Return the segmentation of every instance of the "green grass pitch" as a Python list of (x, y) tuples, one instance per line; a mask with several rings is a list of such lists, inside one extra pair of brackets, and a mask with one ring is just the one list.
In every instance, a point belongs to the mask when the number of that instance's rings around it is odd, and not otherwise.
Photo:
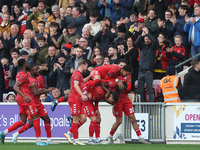
[(0, 143), (0, 150), (195, 150), (200, 149), (200, 145), (175, 145), (157, 144), (151, 144), (147, 145), (143, 144), (125, 144), (101, 145), (92, 145), (78, 146), (74, 146), (70, 144), (66, 143), (56, 144), (57, 145), (41, 146), (36, 146), (35, 143), (19, 143), (15, 144), (11, 143), (5, 143), (4, 145)]

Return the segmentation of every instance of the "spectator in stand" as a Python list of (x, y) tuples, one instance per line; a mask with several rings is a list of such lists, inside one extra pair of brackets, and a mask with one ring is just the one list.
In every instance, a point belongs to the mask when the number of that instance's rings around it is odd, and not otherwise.
[(77, 33), (80, 35), (82, 34), (82, 30), (83, 26), (87, 23), (87, 20), (85, 16), (81, 15), (80, 8), (81, 7), (76, 6), (74, 8), (73, 6), (72, 13), (72, 17), (68, 16), (67, 15), (65, 19), (64, 17), (64, 13), (65, 12), (61, 13), (61, 28), (63, 29), (67, 27), (68, 27), (68, 25), (72, 23), (75, 24), (75, 25), (77, 29)]
[(164, 33), (165, 36), (167, 40), (171, 41), (172, 43), (173, 41), (173, 36), (176, 30), (171, 21), (172, 16), (172, 12), (170, 10), (166, 10), (165, 13), (165, 19), (163, 21), (160, 19), (157, 20), (160, 32)]
[(142, 18), (138, 18), (136, 21), (136, 23), (130, 26), (129, 30), (129, 34), (134, 36), (135, 40), (136, 39), (142, 34), (143, 30), (142, 30), (145, 26), (144, 19)]
[(169, 5), (168, 7), (168, 11), (169, 9), (172, 13), (171, 18), (176, 18), (176, 16), (178, 16), (176, 8), (176, 6), (172, 4), (173, 5)]
[[(180, 35), (176, 35), (178, 36), (175, 36), (174, 40), (176, 44), (172, 47), (165, 50), (167, 51), (166, 56), (170, 59), (169, 62), (169, 66), (175, 66), (182, 62), (182, 61), (184, 58), (186, 54), (185, 52), (185, 48), (182, 44), (183, 40), (182, 42), (182, 37)], [(178, 68), (177, 67), (177, 72), (179, 72), (183, 70), (183, 66), (182, 66)]]
[(64, 28), (62, 32), (62, 34), (58, 39), (57, 41), (61, 48), (62, 47), (66, 44), (66, 43), (71, 42), (73, 46), (74, 44), (75, 46), (76, 40), (80, 38), (80, 35), (78, 34), (76, 34), (76, 25), (71, 23), (67, 26), (67, 29)]
[(16, 102), (16, 96), (14, 92), (9, 92), (6, 97), (6, 102), (10, 103), (15, 102)]
[(101, 27), (101, 29), (94, 37), (93, 41), (99, 43), (99, 47), (100, 47), (103, 53), (104, 57), (107, 56), (107, 55), (109, 44), (110, 46), (113, 40), (116, 36), (114, 32), (113, 34), (110, 29), (107, 27), (105, 23), (103, 23)]
[(118, 64), (119, 57), (118, 56), (118, 48), (117, 47), (113, 45), (114, 46), (110, 46), (108, 50), (108, 55), (110, 62), (110, 64)]
[[(0, 12), (0, 25), (3, 22), (3, 14), (9, 11), (9, 10), (7, 5), (3, 5), (3, 6), (0, 4), (1, 12)], [(3, 2), (3, 4), (6, 4)], [(0, 2), (1, 3), (1, 2)]]
[(98, 15), (99, 20), (100, 18), (100, 7), (99, 9), (98, 4), (99, 0), (80, 0), (86, 8), (87, 9), (87, 13), (86, 16), (89, 16), (90, 12), (94, 10), (96, 10)]
[[(22, 48), (18, 51), (22, 52), (20, 51), (25, 51), (29, 54), (28, 55), (32, 57), (35, 53), (36, 49), (34, 50), (35, 49), (31, 48), (31, 44), (30, 41), (31, 43), (30, 39), (23, 39), (22, 42)], [(17, 45), (17, 46), (14, 47), (16, 48), (20, 48), (18, 47), (20, 45), (14, 44)]]
[(37, 49), (38, 48), (38, 44), (34, 37), (31, 36), (32, 30), (30, 29), (26, 29), (23, 34), (23, 39), (29, 39), (31, 42), (31, 48), (34, 48), (32, 49), (36, 48)]
[(111, 18), (106, 17), (105, 16), (104, 21), (108, 29), (110, 29), (112, 33), (115, 33), (115, 31), (113, 23), (111, 19)]
[(7, 45), (5, 41), (1, 36), (0, 39), (0, 60), (5, 57), (9, 59), (10, 59), (10, 55), (8, 50), (7, 49)]
[(4, 78), (4, 74), (2, 65), (0, 65), (0, 102), (3, 102), (3, 94), (5, 87)]
[(59, 26), (57, 27), (61, 28), (61, 22), (60, 9), (58, 5), (53, 5), (51, 9), (53, 13), (54, 19), (56, 20), (56, 24), (57, 22)]
[(155, 10), (151, 9), (148, 14), (147, 18), (145, 20), (145, 28), (146, 26), (149, 30), (150, 34), (151, 34), (155, 37), (153, 38), (157, 38), (157, 37), (159, 33), (159, 28), (156, 17)]
[(5, 91), (3, 92), (8, 93), (9, 91), (9, 82), (10, 78), (12, 78), (10, 69), (9, 64), (9, 60), (6, 58), (2, 58), (1, 60), (1, 64), (0, 65), (4, 66), (3, 67), (4, 75), (5, 89)]
[(25, 59), (29, 65), (30, 66), (34, 66), (35, 64), (33, 60), (29, 58), (28, 52), (26, 51), (21, 51), (20, 53), (20, 57), (21, 59)]
[(125, 59), (129, 62), (125, 63), (128, 64), (131, 68), (131, 82), (132, 82), (131, 84), (132, 88), (131, 86), (131, 91), (134, 91), (135, 89), (134, 84), (135, 86), (135, 82), (138, 78), (139, 61), (140, 57), (140, 50), (136, 48), (134, 44), (135, 40), (132, 36), (131, 36), (127, 38), (126, 46), (125, 47), (125, 51), (123, 53), (124, 59)]
[(90, 22), (84, 25), (84, 27), (85, 27), (89, 28), (90, 32), (91, 35), (94, 36), (100, 31), (101, 26), (100, 22), (97, 21), (98, 18), (97, 13), (96, 11), (91, 11), (90, 14)]
[(159, 33), (158, 38), (157, 37), (158, 43), (156, 53), (155, 61), (154, 74), (154, 79), (162, 79), (165, 75), (166, 77), (166, 69), (169, 65), (169, 60), (170, 60), (166, 55), (166, 47), (170, 47), (173, 45), (168, 41), (166, 41), (165, 36), (163, 33)]
[(146, 82), (148, 97), (149, 102), (153, 102), (153, 77), (154, 65), (156, 50), (157, 41), (150, 33), (147, 27), (143, 28), (143, 31), (140, 37), (135, 41), (135, 45), (139, 48), (141, 52), (139, 64), (138, 84), (138, 94), (140, 94), (142, 103), (143, 102), (145, 102), (144, 95), (144, 86)]
[(125, 19), (126, 23), (125, 21), (126, 27), (128, 29), (129, 29), (131, 25), (135, 24), (138, 18), (138, 13), (134, 11), (133, 10), (130, 14), (129, 20), (128, 18)]
[(9, 50), (10, 50), (15, 47), (19, 45), (21, 45), (22, 40), (23, 36), (19, 33), (19, 29), (18, 25), (14, 24), (11, 26), (11, 35), (7, 35), (7, 39), (6, 37), (7, 41), (7, 45)]
[[(21, 6), (20, 5), (16, 3), (13, 7), (13, 15), (10, 16), (10, 20), (11, 22), (15, 22), (18, 21), (19, 18), (22, 14), (20, 8)], [(19, 22), (21, 21), (20, 19)], [(17, 23), (16, 22), (16, 24), (17, 24)]]
[(100, 11), (101, 16), (106, 17), (107, 17), (111, 18), (113, 14), (112, 13), (112, 0), (99, 0), (98, 5), (98, 6), (101, 10)]
[(117, 30), (118, 30), (117, 34), (118, 36), (113, 40), (113, 44), (114, 44), (118, 46), (119, 45), (125, 45), (126, 43), (125, 34), (126, 36), (126, 28), (124, 23), (122, 23), (122, 24), (118, 26)]
[(53, 69), (49, 74), (49, 79), (48, 77), (49, 82), (54, 81), (56, 81), (56, 86), (54, 87), (58, 88), (61, 92), (61, 96), (64, 96), (64, 91), (66, 90), (69, 83), (68, 84), (69, 80), (65, 75), (64, 71), (65, 61), (66, 63), (66, 58), (64, 54), (63, 53), (59, 53), (57, 57), (58, 61), (58, 63), (54, 63), (54, 65)]
[(71, 54), (70, 56), (72, 47), (71, 42), (68, 42), (68, 43), (64, 45), (64, 46), (61, 50), (64, 55), (65, 55), (66, 61), (66, 62), (70, 60), (71, 58)]
[(97, 67), (102, 66), (104, 61), (104, 59), (102, 55), (96, 55), (95, 59), (94, 57), (94, 61), (95, 63), (94, 68)]
[(56, 81), (54, 80), (50, 82), (49, 81), (49, 74), (53, 69), (55, 62), (56, 64), (58, 60), (56, 56), (56, 50), (55, 46), (52, 45), (48, 47), (48, 55), (45, 60), (45, 63), (48, 69), (47, 76), (47, 83), (48, 87), (55, 87), (56, 85)]
[(102, 55), (103, 57), (103, 54), (100, 47), (96, 46), (93, 48), (92, 54), (90, 60), (92, 62), (93, 62), (95, 57), (98, 55)]
[(34, 54), (33, 59), (35, 61), (36, 65), (41, 65), (45, 63), (45, 60), (48, 54), (48, 45), (45, 43), (46, 39), (44, 36), (39, 36), (37, 39), (37, 40), (39, 47), (37, 50), (38, 51)]
[(0, 26), (0, 34), (5, 40), (9, 39), (9, 35), (11, 34), (11, 25), (13, 25), (9, 22), (10, 16), (11, 15), (7, 12), (3, 13), (3, 18), (2, 16), (3, 20)]
[(43, 102), (51, 102), (51, 98), (46, 94), (42, 94), (41, 96), (40, 94), (40, 101)]
[(191, 61), (192, 69), (191, 67), (186, 75), (185, 73), (183, 85), (184, 98), (187, 99), (197, 99), (199, 102), (200, 94), (200, 79), (199, 81), (200, 75), (200, 64), (199, 60), (195, 59)]
[(86, 38), (82, 37), (81, 37), (78, 42), (79, 43), (79, 47), (80, 45), (84, 50), (84, 57), (89, 60), (91, 56), (92, 52), (92, 48), (88, 46), (88, 40)]
[(188, 40), (190, 43), (191, 41), (191, 55), (194, 56), (199, 53), (200, 53), (200, 39), (199, 41), (200, 37), (200, 4), (194, 6), (194, 13), (195, 17), (188, 18), (190, 17), (186, 16), (185, 17), (186, 24), (184, 26), (184, 31), (188, 33), (189, 33)]
[(174, 38), (176, 35), (180, 35), (182, 38), (182, 43), (185, 48), (186, 51), (185, 52), (186, 58), (188, 58), (190, 53), (191, 53), (189, 44), (188, 39), (188, 32), (187, 34), (184, 30), (185, 20), (186, 13), (188, 9), (188, 7), (184, 5), (181, 5), (178, 10), (179, 14), (180, 15), (176, 18), (171, 18), (171, 22), (172, 22), (176, 29), (175, 33), (174, 34)]
[(43, 21), (39, 21), (37, 25), (38, 29), (38, 34), (37, 32), (35, 36), (37, 37), (42, 36), (44, 36), (46, 38), (46, 42), (49, 43), (50, 43), (50, 35), (46, 32), (45, 31), (45, 22)]
[(150, 5), (154, 5), (154, 9), (156, 14), (156, 17), (161, 19), (162, 21), (164, 19), (164, 15), (166, 8), (167, 10), (166, 3), (167, 3), (166, 0), (151, 0), (150, 3)]
[(60, 31), (59, 33), (58, 30), (59, 27), (58, 26), (58, 23), (55, 22), (51, 22), (50, 25), (50, 43), (47, 44), (52, 45), (53, 45), (58, 49), (60, 46), (57, 41), (58, 39), (61, 35)]
[(104, 60), (103, 65), (109, 65), (110, 63), (110, 61), (108, 57), (105, 57)]
[(132, 10), (133, 4), (134, 1), (132, 0), (113, 0), (114, 3), (118, 10), (115, 12), (114, 13), (115, 18), (114, 16), (115, 21), (118, 20), (120, 20), (122, 18), (129, 17)]
[(90, 31), (88, 27), (84, 27), (82, 30), (82, 37), (84, 37), (88, 39), (88, 45), (93, 49), (95, 45), (94, 40), (93, 42), (94, 35), (93, 37), (90, 33)]

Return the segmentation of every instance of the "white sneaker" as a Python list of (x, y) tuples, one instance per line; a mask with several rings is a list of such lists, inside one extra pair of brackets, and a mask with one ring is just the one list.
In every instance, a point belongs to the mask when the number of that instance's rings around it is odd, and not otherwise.
[(69, 133), (64, 133), (65, 138), (67, 139), (70, 144), (73, 144), (73, 141), (71, 139), (71, 134)]
[(113, 137), (109, 136), (108, 136), (106, 140), (110, 143), (108, 144), (114, 144), (113, 139)]
[(59, 144), (59, 143), (52, 140), (46, 142), (48, 143), (46, 144), (50, 145), (55, 144)]
[(144, 144), (151, 144), (151, 143), (147, 141), (143, 138), (139, 138), (139, 140), (138, 141)]
[(74, 142), (73, 145), (87, 145), (83, 143), (78, 140), (79, 141)]
[(12, 134), (12, 139), (15, 144), (17, 143), (17, 140), (19, 135), (16, 131), (16, 133)]

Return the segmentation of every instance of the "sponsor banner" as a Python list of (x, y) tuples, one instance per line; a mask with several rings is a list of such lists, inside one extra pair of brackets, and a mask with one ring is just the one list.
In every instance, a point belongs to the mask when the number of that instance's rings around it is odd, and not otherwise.
[(172, 106), (174, 107), (174, 134), (173, 138), (176, 139), (196, 139), (200, 140), (200, 106), (193, 106), (181, 105)]
[[(141, 131), (142, 135), (143, 138), (144, 136), (144, 139), (148, 140), (149, 138), (149, 114), (147, 113), (134, 113), (135, 115), (136, 120), (139, 127)], [(132, 138), (130, 139), (135, 140), (139, 139), (138, 138), (138, 135), (137, 137), (135, 130), (132, 128), (131, 127), (132, 131)]]
[[(50, 105), (43, 103), (47, 111), (51, 121), (52, 136), (53, 138), (55, 137), (62, 138), (64, 137), (64, 133), (68, 131), (70, 128), (70, 126), (67, 117), (71, 116), (70, 115), (70, 110), (69, 105), (65, 104), (66, 105), (59, 105), (54, 111), (53, 113), (51, 110), (51, 105)], [(10, 126), (16, 122), (20, 120), (19, 112), (19, 108), (17, 104), (7, 104), (3, 103), (5, 104), (0, 104), (0, 131), (2, 131), (6, 129)], [(35, 137), (35, 132), (33, 127), (31, 128), (20, 135), (19, 137)], [(41, 132), (41, 137), (46, 137), (46, 133), (43, 120), (41, 119), (40, 118)], [(8, 134), (6, 137), (12, 137), (12, 134), (20, 129), (19, 127), (18, 129)]]

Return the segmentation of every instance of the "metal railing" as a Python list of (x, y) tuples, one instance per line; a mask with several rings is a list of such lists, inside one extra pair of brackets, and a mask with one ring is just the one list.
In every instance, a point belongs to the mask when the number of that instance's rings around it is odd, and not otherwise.
[[(163, 103), (141, 103), (135, 102), (137, 103), (133, 103), (135, 111), (135, 113), (148, 113), (149, 115), (149, 141), (154, 142), (165, 142), (165, 104)], [(129, 142), (127, 141), (132, 141), (131, 136), (131, 130), (132, 126), (130, 121), (127, 116), (123, 116), (123, 140)]]

